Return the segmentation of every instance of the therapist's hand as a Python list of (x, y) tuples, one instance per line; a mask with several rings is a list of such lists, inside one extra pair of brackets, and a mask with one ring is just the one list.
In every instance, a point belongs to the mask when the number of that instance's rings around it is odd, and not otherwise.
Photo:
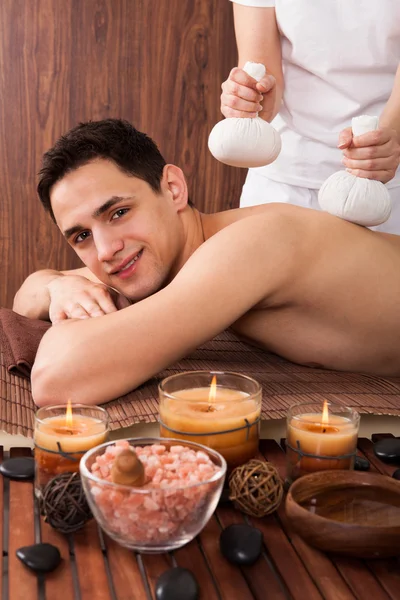
[(273, 118), (276, 99), (276, 81), (273, 76), (267, 74), (258, 82), (241, 68), (233, 68), (227, 80), (222, 84), (221, 105), (221, 111), (224, 116), (228, 118), (232, 117), (241, 118), (253, 118), (257, 116), (269, 121)]
[(368, 178), (386, 183), (394, 177), (400, 161), (400, 145), (398, 135), (395, 130), (388, 128), (383, 128), (372, 131), (359, 136), (353, 137), (351, 127), (343, 130), (339, 135), (339, 139), (338, 148), (343, 149), (343, 157), (342, 162), (347, 171), (358, 177)]
[(49, 315), (50, 321), (55, 324), (68, 319), (83, 319), (102, 316), (126, 307), (130, 305), (130, 301), (128, 299), (100, 283), (95, 283), (84, 277), (79, 275), (64, 275), (54, 279), (47, 284), (47, 288), (50, 296)]

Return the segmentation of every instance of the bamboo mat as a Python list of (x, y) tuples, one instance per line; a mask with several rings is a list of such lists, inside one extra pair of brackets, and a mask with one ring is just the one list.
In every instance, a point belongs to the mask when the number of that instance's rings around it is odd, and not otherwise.
[[(181, 371), (198, 370), (233, 371), (246, 374), (258, 380), (263, 387), (262, 420), (285, 418), (289, 405), (300, 402), (322, 402), (325, 398), (333, 402), (353, 407), (361, 413), (392, 415), (400, 416), (400, 378), (384, 378), (368, 375), (331, 371), (300, 366), (241, 342), (232, 333), (224, 332), (171, 367), (161, 372), (158, 377), (153, 378), (132, 392), (105, 405), (110, 417), (111, 429), (116, 429), (138, 423), (156, 422), (158, 413), (158, 398), (157, 385), (162, 378)], [(0, 429), (11, 434), (21, 434), (29, 437), (33, 436), (33, 419), (35, 410), (28, 381), (8, 373), (4, 365), (4, 357), (0, 352)], [(57, 404), (56, 397), (53, 404)]]

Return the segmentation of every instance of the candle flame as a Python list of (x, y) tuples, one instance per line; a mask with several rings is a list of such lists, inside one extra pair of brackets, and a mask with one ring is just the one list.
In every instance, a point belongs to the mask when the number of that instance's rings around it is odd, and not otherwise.
[(209, 404), (210, 404), (214, 403), (216, 399), (217, 381), (216, 375), (213, 375), (213, 376), (210, 388), (209, 397)]
[(329, 417), (328, 404), (327, 400), (324, 400), (322, 415), (322, 423), (324, 424), (328, 424), (329, 422)]
[(72, 429), (73, 425), (72, 407), (70, 399), (69, 401), (68, 399), (66, 411), (66, 416), (65, 420), (66, 424), (66, 427)]

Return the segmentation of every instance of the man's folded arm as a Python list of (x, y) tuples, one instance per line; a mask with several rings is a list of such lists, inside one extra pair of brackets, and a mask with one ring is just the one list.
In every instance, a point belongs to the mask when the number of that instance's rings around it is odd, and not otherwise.
[(67, 275), (78, 275), (93, 280), (93, 276), (89, 270), (86, 267), (68, 271), (59, 271), (51, 269), (40, 270), (31, 274), (23, 283), (15, 295), (13, 305), (13, 310), (19, 314), (34, 319), (49, 320), (50, 295), (48, 285), (54, 280)]
[[(253, 217), (236, 223), (213, 236), (195, 252), (175, 278), (167, 287), (142, 301), (121, 311), (106, 315), (100, 319), (69, 320), (52, 327), (45, 335), (41, 343), (32, 373), (32, 389), (35, 402), (39, 405), (63, 403), (69, 400), (89, 404), (99, 404), (127, 393), (229, 326), (254, 306), (288, 283), (294, 272), (294, 247), (299, 255), (299, 243), (290, 243), (286, 234), (286, 244), (281, 244), (284, 224)], [(268, 252), (265, 252), (265, 239), (269, 239)]]

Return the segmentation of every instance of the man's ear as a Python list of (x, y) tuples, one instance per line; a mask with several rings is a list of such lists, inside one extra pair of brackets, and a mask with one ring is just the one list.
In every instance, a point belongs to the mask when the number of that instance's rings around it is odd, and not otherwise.
[(177, 212), (179, 212), (187, 206), (188, 200), (188, 193), (187, 184), (182, 170), (178, 167), (171, 164), (166, 164), (163, 170), (163, 176), (161, 184), (163, 190), (169, 194), (176, 208)]

